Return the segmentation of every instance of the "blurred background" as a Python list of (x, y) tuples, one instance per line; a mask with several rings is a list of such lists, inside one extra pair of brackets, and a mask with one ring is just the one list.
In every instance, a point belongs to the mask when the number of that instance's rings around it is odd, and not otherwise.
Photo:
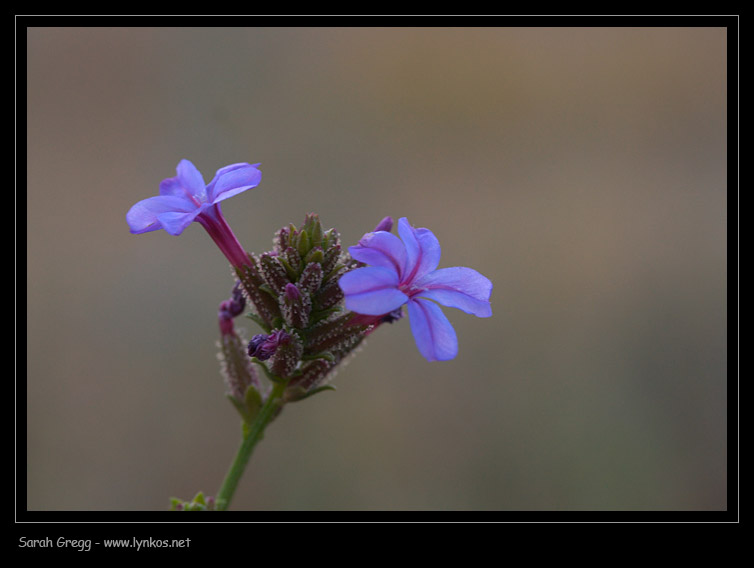
[[(429, 363), (418, 354), (407, 320), (383, 327), (333, 380), (337, 390), (288, 406), (268, 430), (242, 480), (232, 508), (262, 510), (723, 510), (727, 508), (726, 271), (726, 29), (716, 28), (32, 28), (28, 29), (27, 341), (27, 501), (29, 510), (166, 510), (170, 498), (216, 493), (240, 442), (240, 421), (225, 395), (216, 357), (217, 307), (234, 285), (226, 260), (197, 223), (178, 238), (159, 232), (131, 236), (124, 216), (133, 203), (154, 195), (182, 158), (191, 159), (209, 181), (217, 169), (233, 162), (261, 162), (261, 186), (225, 203), (224, 215), (249, 251), (269, 250), (276, 229), (314, 210), (351, 245), (387, 214), (433, 230), (443, 247), (441, 266), (470, 266), (493, 280), (493, 318), (483, 319), (445, 308), (459, 336), (460, 352), (454, 361)], [(252, 335), (254, 323), (237, 320)]]

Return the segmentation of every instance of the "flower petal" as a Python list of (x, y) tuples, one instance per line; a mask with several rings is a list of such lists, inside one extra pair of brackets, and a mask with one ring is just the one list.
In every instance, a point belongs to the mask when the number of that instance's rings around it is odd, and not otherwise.
[(349, 247), (349, 252), (354, 259), (373, 266), (377, 266), (389, 269), (395, 272), (399, 277), (402, 273), (406, 257), (406, 250), (404, 245), (398, 237), (388, 232), (382, 231), (376, 231), (364, 235), (357, 245)]
[(416, 229), (410, 225), (405, 217), (398, 220), (398, 231), (404, 243), (406, 250), (406, 262), (402, 279), (404, 283), (411, 282), (436, 269), (439, 263), (441, 252), (439, 241), (429, 229), (423, 228)]
[(133, 205), (126, 215), (126, 219), (131, 233), (138, 234), (158, 230), (163, 228), (162, 224), (158, 217), (159, 216), (168, 212), (173, 212), (186, 213), (192, 211), (195, 207), (190, 200), (182, 197), (167, 195), (163, 195), (153, 197), (140, 201)]
[(191, 161), (184, 159), (179, 162), (177, 169), (178, 178), (188, 196), (192, 196), (197, 198), (201, 201), (206, 201), (206, 186), (202, 175)]
[(193, 211), (187, 212), (181, 212), (171, 211), (158, 215), (158, 219), (163, 229), (168, 233), (175, 236), (180, 235), (196, 218), (202, 211), (202, 208), (198, 208)]
[(418, 288), (426, 288), (418, 296), (432, 299), (445, 306), (460, 309), (467, 313), (482, 317), (490, 317), (492, 313), (489, 300), (492, 287), (492, 282), (474, 269), (463, 267), (451, 267), (433, 271), (418, 280), (413, 284)]
[(411, 329), (417, 346), (421, 354), (429, 361), (454, 359), (458, 352), (458, 346), (457, 337), (454, 329), (438, 305), (430, 301), (419, 298), (413, 298), (407, 303)]
[(162, 196), (171, 196), (187, 198), (187, 194), (178, 176), (165, 179), (159, 184), (159, 194)]
[(260, 183), (262, 175), (261, 171), (257, 169), (257, 165), (251, 165), (247, 163), (240, 163), (227, 166), (218, 170), (214, 178), (207, 187), (208, 202), (212, 203), (216, 203), (223, 200), (255, 187)]
[(397, 288), (399, 282), (397, 273), (392, 270), (381, 267), (363, 267), (351, 271), (340, 277), (338, 284), (345, 295), (345, 304), (347, 309), (359, 314), (372, 315), (380, 315), (388, 313), (403, 305), (409, 298)]

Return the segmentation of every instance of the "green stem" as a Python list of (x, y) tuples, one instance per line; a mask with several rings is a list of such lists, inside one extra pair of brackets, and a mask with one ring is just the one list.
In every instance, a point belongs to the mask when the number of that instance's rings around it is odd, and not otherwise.
[(256, 445), (263, 438), (264, 430), (275, 415), (286, 386), (285, 382), (274, 383), (273, 388), (255, 420), (250, 424), (235, 458), (215, 498), (215, 510), (226, 510), (229, 505), (238, 484)]

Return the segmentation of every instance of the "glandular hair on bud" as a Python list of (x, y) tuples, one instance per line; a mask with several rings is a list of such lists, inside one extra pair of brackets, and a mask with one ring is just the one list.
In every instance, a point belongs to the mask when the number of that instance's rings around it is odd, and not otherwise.
[(303, 270), (299, 279), (298, 286), (304, 292), (310, 295), (316, 292), (319, 288), (321, 284), (323, 276), (322, 266), (316, 262), (310, 262)]
[(218, 355), (222, 374), (225, 380), (228, 394), (240, 401), (244, 401), (244, 395), (249, 387), (260, 388), (260, 383), (257, 372), (246, 355), (246, 348), (245, 341), (236, 333), (222, 335), (218, 344), (220, 351)]
[(290, 238), (290, 232), (289, 227), (282, 227), (276, 234), (273, 242), (274, 244), (274, 250), (279, 254), (286, 250), (289, 246)]
[(317, 359), (306, 364), (301, 368), (301, 373), (292, 379), (288, 385), (288, 390), (291, 394), (288, 398), (292, 401), (296, 400), (306, 393), (322, 384), (329, 373), (334, 363), (321, 359)]
[(295, 333), (291, 333), (282, 338), (271, 361), (270, 370), (273, 374), (281, 378), (286, 378), (290, 376), (297, 367), (303, 353), (303, 346), (301, 340)]
[(313, 326), (308, 339), (307, 348), (307, 352), (314, 354), (327, 351), (337, 355), (339, 357), (346, 353), (363, 339), (367, 327), (348, 325), (349, 320), (353, 316), (349, 313)]
[(247, 264), (241, 267), (236, 268), (236, 274), (240, 280), (244, 294), (247, 299), (254, 307), (258, 315), (265, 323), (270, 328), (274, 327), (275, 321), (281, 317), (278, 301), (260, 287), (265, 283), (259, 271), (259, 263), (253, 256), (249, 255), (249, 259)]
[(341, 248), (339, 244), (335, 244), (325, 249), (324, 257), (321, 266), (322, 266), (323, 278), (328, 278), (338, 262), (341, 255)]
[(278, 294), (282, 292), (286, 286), (290, 281), (285, 268), (281, 263), (276, 255), (274, 256), (269, 253), (263, 253), (260, 257), (259, 261), (260, 267), (260, 272), (265, 282), (270, 288), (274, 292)]
[(295, 284), (288, 283), (282, 296), (281, 309), (285, 322), (291, 327), (297, 329), (305, 329), (309, 323), (309, 318), (312, 308), (312, 303), (309, 294), (302, 293)]
[(300, 255), (296, 249), (290, 246), (285, 249), (284, 253), (284, 257), (293, 271), (297, 274), (300, 273), (302, 266), (302, 260)]
[(344, 296), (343, 292), (338, 284), (337, 277), (327, 279), (314, 296), (313, 299), (317, 309), (323, 310), (334, 306), (342, 300)]

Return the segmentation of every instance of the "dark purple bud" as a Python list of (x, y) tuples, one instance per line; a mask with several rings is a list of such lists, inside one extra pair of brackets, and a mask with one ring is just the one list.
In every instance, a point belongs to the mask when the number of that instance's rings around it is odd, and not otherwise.
[(290, 326), (297, 329), (303, 329), (308, 326), (310, 313), (312, 308), (312, 303), (308, 294), (304, 295), (298, 287), (294, 284), (288, 283), (285, 288), (283, 295), (283, 300), (281, 304), (281, 312), (286, 323)]
[(271, 335), (278, 334), (277, 345), (274, 357), (271, 362), (270, 367), (270, 371), (275, 375), (282, 378), (289, 377), (292, 372), (296, 369), (303, 353), (303, 346), (301, 341), (296, 334), (289, 334), (282, 330), (279, 330)]
[(280, 345), (286, 344), (291, 340), (291, 336), (283, 330), (274, 330), (270, 335), (260, 334), (255, 335), (248, 344), (248, 353), (250, 357), (255, 357), (260, 360), (266, 360), (273, 356)]
[(373, 232), (382, 231), (390, 232), (392, 228), (393, 224), (393, 220), (389, 215), (381, 220), (375, 228)]
[(241, 314), (245, 307), (245, 298), (242, 291), (240, 281), (237, 281), (232, 290), (230, 299), (228, 302), (228, 312), (232, 318)]
[(245, 299), (242, 291), (240, 287), (240, 282), (237, 282), (233, 289), (231, 298), (220, 303), (218, 310), (218, 318), (221, 334), (226, 335), (233, 333), (233, 324), (232, 319), (243, 312), (245, 305)]
[(229, 335), (234, 333), (233, 317), (230, 312), (230, 308), (231, 300), (224, 300), (220, 305), (218, 311), (218, 320), (221, 336)]
[(295, 301), (299, 300), (301, 296), (301, 293), (295, 284), (288, 283), (285, 287), (285, 295), (288, 300)]
[(248, 348), (248, 355), (251, 357), (256, 357), (257, 359), (264, 360), (268, 359), (275, 351), (269, 351), (264, 348), (264, 345), (269, 337), (264, 334), (257, 334), (249, 341)]

